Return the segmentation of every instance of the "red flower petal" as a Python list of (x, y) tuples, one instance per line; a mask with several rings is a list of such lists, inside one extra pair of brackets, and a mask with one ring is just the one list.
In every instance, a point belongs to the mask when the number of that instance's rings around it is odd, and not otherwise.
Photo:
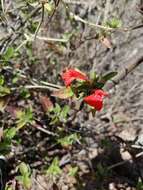
[(62, 79), (63, 79), (66, 86), (70, 86), (73, 80), (77, 79), (84, 80), (88, 80), (88, 77), (84, 74), (76, 70), (72, 69), (68, 69), (67, 71), (62, 74)]
[(104, 96), (108, 96), (109, 94), (101, 89), (97, 89), (92, 92), (96, 95), (98, 95), (104, 97)]
[(108, 94), (102, 90), (100, 89), (96, 89), (98, 90), (95, 90), (93, 94), (90, 95), (85, 97), (84, 100), (87, 104), (93, 107), (97, 110), (100, 111), (102, 109), (103, 105), (103, 100), (104, 96), (108, 96)]

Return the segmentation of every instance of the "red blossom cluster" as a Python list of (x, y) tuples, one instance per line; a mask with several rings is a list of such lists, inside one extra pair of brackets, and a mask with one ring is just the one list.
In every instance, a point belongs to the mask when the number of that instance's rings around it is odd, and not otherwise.
[[(92, 107), (93, 107), (97, 110), (100, 111), (102, 109), (103, 105), (103, 98), (106, 96), (108, 96), (108, 93), (105, 92), (101, 89), (96, 89), (94, 90), (93, 90), (91, 94), (87, 96), (86, 95), (83, 99), (83, 101)], [(83, 73), (80, 72), (80, 71), (73, 69), (69, 69), (65, 71), (62, 75), (62, 79), (63, 79), (66, 86), (67, 87), (71, 86), (71, 85), (74, 80), (89, 81), (88, 77)]]

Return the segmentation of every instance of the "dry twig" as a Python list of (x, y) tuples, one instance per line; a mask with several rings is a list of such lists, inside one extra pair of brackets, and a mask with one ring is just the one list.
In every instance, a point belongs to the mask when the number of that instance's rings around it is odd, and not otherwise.
[(118, 72), (118, 74), (111, 80), (107, 83), (105, 88), (107, 89), (105, 90), (108, 90), (112, 88), (116, 85), (123, 79), (131, 72), (138, 66), (142, 63), (143, 63), (143, 55), (139, 56), (141, 57), (138, 57), (132, 62), (126, 66), (125, 67), (125, 68)]

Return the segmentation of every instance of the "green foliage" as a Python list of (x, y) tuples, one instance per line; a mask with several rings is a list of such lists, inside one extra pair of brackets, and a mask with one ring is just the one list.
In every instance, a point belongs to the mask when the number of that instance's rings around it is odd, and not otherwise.
[(78, 171), (78, 167), (77, 166), (75, 167), (70, 167), (68, 174), (69, 176), (74, 177), (75, 177)]
[(70, 107), (67, 105), (65, 105), (62, 109), (60, 115), (60, 121), (66, 122), (67, 117), (70, 110)]
[(123, 25), (122, 24), (121, 20), (120, 20), (116, 18), (112, 18), (112, 19), (106, 22), (107, 23), (105, 24), (111, 28), (119, 28)]
[(5, 190), (13, 190), (13, 189), (10, 185), (6, 185)]
[(104, 167), (100, 162), (97, 166), (96, 176), (97, 180), (101, 181), (107, 177), (108, 176), (109, 177), (110, 170), (109, 172), (108, 168)]
[(76, 134), (72, 134), (63, 138), (59, 139), (58, 138), (58, 143), (59, 143), (64, 147), (69, 147), (67, 146), (71, 145), (79, 140), (79, 136), (75, 133)]
[(93, 86), (96, 88), (101, 88), (102, 89), (106, 83), (106, 82), (110, 80), (117, 75), (117, 72), (110, 72), (102, 76), (96, 76), (96, 77), (93, 81)]
[(9, 88), (4, 85), (5, 81), (4, 76), (2, 75), (0, 75), (0, 97), (3, 97), (9, 94), (10, 94), (10, 88)]
[(51, 14), (54, 8), (54, 6), (52, 2), (48, 2), (44, 4), (45, 10), (49, 13), (47, 14)]
[(10, 60), (14, 55), (14, 48), (13, 47), (9, 47), (3, 56), (4, 61), (6, 61), (6, 62)]
[[(36, 64), (37, 62), (36, 58), (33, 54), (32, 47), (32, 43), (30, 42), (29, 41), (26, 45), (26, 54), (28, 58), (30, 66), (32, 64)], [(32, 20), (32, 25), (30, 29), (31, 30), (33, 30), (30, 32), (34, 32), (37, 27), (37, 23), (34, 23)]]
[(63, 108), (58, 104), (56, 103), (55, 107), (54, 107), (50, 110), (49, 115), (51, 119), (50, 125), (57, 124), (61, 122), (66, 122), (67, 120), (68, 114), (70, 110), (70, 107), (67, 105), (66, 104)]
[(21, 97), (26, 99), (30, 97), (30, 93), (28, 89), (24, 88), (21, 88), (20, 93), (20, 95)]
[(1, 87), (4, 83), (4, 76), (2, 75), (0, 75), (0, 85)]
[(10, 94), (10, 89), (9, 88), (4, 86), (0, 86), (0, 97), (3, 97), (9, 94)]
[(55, 157), (51, 164), (46, 172), (46, 175), (50, 177), (56, 177), (62, 173), (62, 171), (59, 166), (59, 159), (56, 157)]
[(32, 124), (34, 121), (32, 109), (30, 106), (29, 108), (28, 108), (23, 111), (18, 111), (16, 115), (17, 117), (17, 123), (16, 121), (17, 125), (17, 128), (20, 129), (26, 125), (28, 124)]
[(96, 80), (97, 77), (97, 73), (94, 71), (90, 71), (90, 79), (92, 80)]
[(108, 81), (109, 80), (110, 80), (115, 76), (117, 75), (117, 72), (110, 72), (105, 75), (101, 77), (101, 79), (104, 83)]
[(0, 143), (0, 153), (5, 155), (6, 154), (10, 152), (11, 151), (12, 141), (15, 136), (16, 136), (17, 130), (15, 127), (10, 127), (12, 128), (5, 129), (3, 132), (3, 134), (1, 138), (3, 139)]
[(14, 126), (13, 128), (5, 129), (4, 132), (4, 139), (12, 140), (15, 136), (16, 134), (17, 130)]
[(136, 185), (137, 190), (143, 190), (143, 182), (139, 181), (138, 180), (137, 187)]
[(30, 189), (32, 184), (31, 183), (31, 170), (29, 166), (30, 165), (28, 165), (23, 162), (18, 166), (18, 169), (21, 175), (16, 177), (17, 180), (21, 182), (24, 188), (28, 190)]

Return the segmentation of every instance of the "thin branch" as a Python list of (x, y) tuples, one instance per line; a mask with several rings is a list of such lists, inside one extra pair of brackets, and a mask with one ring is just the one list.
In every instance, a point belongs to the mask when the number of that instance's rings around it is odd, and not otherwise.
[[(62, 86), (55, 84), (44, 81), (40, 80), (42, 81), (38, 81), (37, 79), (33, 78), (30, 80), (30, 83), (33, 85), (29, 85), (21, 86), (24, 87), (27, 89), (37, 89), (35, 88), (40, 89), (55, 90), (57, 90), (61, 88), (62, 88)], [(27, 78), (26, 74), (22, 71), (18, 69), (16, 69), (15, 72), (17, 72), (20, 77), (25, 79)], [(13, 68), (9, 66), (5, 66), (4, 68), (3, 66), (3, 69), (12, 73), (13, 72)], [(13, 87), (15, 88), (11, 88), (11, 90), (16, 90), (20, 88), (22, 88), (20, 87)], [(39, 83), (42, 85), (37, 84)]]
[[(65, 7), (68, 11), (71, 17), (72, 17), (76, 20), (74, 21), (78, 21), (90, 26), (93, 27), (105, 30), (105, 31), (116, 32), (114, 31), (126, 32), (138, 29), (143, 27), (143, 24), (138, 24), (140, 25), (125, 28), (121, 27), (123, 28), (119, 27), (121, 28), (113, 28), (97, 24), (94, 23), (90, 21), (85, 20), (78, 15), (76, 15), (72, 12), (71, 12), (70, 8), (67, 3), (63, 0), (61, 0), (61, 1)], [(110, 0), (107, 0), (106, 8), (109, 8)], [(104, 17), (106, 17), (108, 12), (106, 13), (105, 13)]]
[(54, 15), (60, 3), (60, 0), (56, 0), (58, 1), (54, 0), (55, 6), (55, 7), (50, 17), (48, 22), (50, 23), (51, 22)]
[(44, 133), (49, 135), (58, 137), (58, 135), (52, 132), (47, 130), (48, 129), (43, 129), (45, 128), (38, 126), (36, 126), (34, 127), (42, 132), (44, 132)]
[(129, 64), (123, 69), (120, 71), (119, 72), (114, 78), (107, 83), (105, 88), (107, 89), (105, 90), (110, 90), (112, 88), (116, 85), (122, 80), (131, 72), (138, 66), (142, 63), (143, 63), (143, 55), (135, 59), (135, 61), (134, 61)]
[(1, 0), (1, 6), (3, 14), (5, 13), (5, 1), (3, 0)]
[(20, 32), (19, 30), (21, 29), (22, 30), (22, 27), (23, 29), (25, 25), (29, 19), (30, 18), (34, 16), (34, 15), (38, 13), (41, 8), (42, 7), (38, 6), (30, 13), (32, 14), (29, 14), (23, 22), (18, 26), (14, 28), (14, 31), (16, 31), (15, 35), (13, 32), (8, 35), (6, 39), (5, 37), (5, 39), (1, 45), (2, 48), (0, 53), (2, 53), (0, 54), (4, 53), (7, 48), (8, 47), (14, 43), (12, 42), (16, 42), (14, 41), (19, 38), (19, 37), (23, 35), (23, 32), (22, 31)]
[[(68, 39), (65, 39), (61, 38), (63, 39), (53, 38), (41, 36), (36, 36), (37, 39), (49, 42), (58, 42), (67, 43), (68, 41)], [(25, 34), (26, 39), (29, 41), (33, 41), (34, 39), (34, 35), (29, 35)]]
[(103, 29), (107, 31), (112, 31), (116, 29), (104, 26), (97, 24), (94, 23), (83, 19), (79, 16), (74, 14), (75, 13), (70, 12), (70, 14), (75, 20), (83, 23), (87, 25), (101, 29)]
[[(55, 90), (56, 89), (57, 90), (61, 88), (61, 87), (57, 85), (57, 86), (53, 84), (49, 84), (51, 85), (28, 85), (24, 86), (24, 88), (29, 89), (42, 89)], [(54, 86), (53, 87), (53, 85), (54, 85)]]
[[(124, 160), (115, 164), (112, 165), (108, 167), (108, 170), (110, 170), (117, 167), (125, 164), (128, 163), (128, 162), (133, 160), (133, 157), (129, 158), (128, 160)], [(135, 158), (138, 158), (142, 156), (143, 154), (143, 152), (141, 152), (137, 154), (136, 153)]]
[(39, 23), (37, 28), (35, 32), (34, 39), (36, 39), (36, 37), (39, 31), (44, 20), (44, 11), (45, 13), (44, 8), (44, 4), (46, 3), (42, 2), (44, 3), (41, 3), (42, 8), (41, 6), (42, 13), (41, 16), (41, 21)]

